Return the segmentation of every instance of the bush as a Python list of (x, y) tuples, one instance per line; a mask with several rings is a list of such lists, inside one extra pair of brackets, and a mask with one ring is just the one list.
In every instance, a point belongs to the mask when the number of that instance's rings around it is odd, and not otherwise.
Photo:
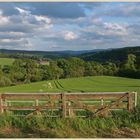
[(10, 79), (4, 76), (0, 76), (0, 87), (10, 86), (12, 83)]

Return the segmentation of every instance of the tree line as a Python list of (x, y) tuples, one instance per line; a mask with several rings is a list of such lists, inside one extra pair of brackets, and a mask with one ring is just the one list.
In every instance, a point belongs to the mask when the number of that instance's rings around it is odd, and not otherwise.
[(34, 82), (46, 80), (60, 79), (63, 78), (80, 77), (87, 76), (98, 76), (102, 75), (115, 76), (121, 76), (135, 78), (140, 78), (140, 60), (137, 60), (136, 56), (132, 54), (129, 54), (127, 60), (126, 60), (120, 64), (115, 63), (107, 61), (108, 62), (102, 63), (101, 63), (93, 61), (85, 61), (81, 59), (76, 57), (72, 57), (64, 59), (64, 58), (59, 59), (50, 61), (50, 64), (48, 65), (39, 64), (37, 60), (30, 59), (24, 58), (26, 59), (15, 59), (15, 60), (12, 65), (5, 65), (0, 67), (0, 87), (9, 86), (20, 84)]

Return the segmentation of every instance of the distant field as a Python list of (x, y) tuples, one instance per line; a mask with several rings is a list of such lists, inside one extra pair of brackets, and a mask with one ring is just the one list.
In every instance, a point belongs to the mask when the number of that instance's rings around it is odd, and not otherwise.
[(0, 58), (0, 64), (1, 66), (6, 65), (11, 65), (14, 61), (16, 59), (8, 58)]
[(0, 88), (0, 92), (2, 93), (7, 92), (39, 92), (37, 93), (46, 92), (101, 92), (118, 91), (116, 92), (122, 91), (137, 91), (139, 96), (140, 94), (140, 80), (136, 79), (124, 78), (120, 77), (102, 76), (93, 76), (89, 77), (73, 78), (67, 79), (55, 80), (39, 82), (29, 84), (19, 85), (17, 86)]

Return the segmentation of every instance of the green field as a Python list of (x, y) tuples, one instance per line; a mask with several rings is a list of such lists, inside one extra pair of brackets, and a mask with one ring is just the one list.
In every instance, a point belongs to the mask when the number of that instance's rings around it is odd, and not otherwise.
[[(6, 87), (0, 88), (0, 92), (2, 93), (9, 92), (39, 92), (37, 93), (46, 92), (106, 92), (113, 91), (111, 92), (128, 91), (137, 91), (138, 93), (138, 98), (140, 98), (140, 80), (136, 79), (124, 78), (120, 77), (102, 76), (94, 76), (90, 77), (85, 77), (77, 78), (63, 79), (57, 80), (45, 81), (28, 84), (14, 86), (10, 87)], [(51, 86), (48, 84), (51, 83)]]
[[(136, 138), (140, 138), (140, 111), (139, 107), (133, 112), (127, 112), (123, 110), (123, 112), (112, 113), (112, 117), (98, 118), (90, 118), (86, 119), (78, 118), (47, 118), (42, 116), (38, 117), (33, 116), (29, 118), (6, 115), (0, 115), (0, 138), (19, 138), (17, 137), (26, 138), (66, 138)], [(132, 79), (119, 77), (103, 76), (94, 76), (90, 77), (72, 78), (69, 79), (53, 80), (33, 83), (9, 87), (0, 88), (0, 93), (11, 92), (39, 92), (37, 93), (46, 92), (84, 92), (88, 91), (91, 92), (99, 91), (103, 92), (112, 91), (112, 92), (119, 91), (137, 91), (139, 100), (140, 100), (140, 80), (136, 79)]]
[(13, 63), (15, 59), (9, 58), (0, 58), (0, 64), (1, 66), (6, 65), (12, 65), (12, 63)]
[[(104, 92), (109, 91), (140, 91), (140, 80), (136, 79), (124, 78), (120, 77), (102, 76), (93, 76), (89, 77), (73, 78), (66, 79), (54, 80), (47, 81), (37, 82), (35, 82), (35, 83), (19, 85), (10, 87), (6, 87), (0, 88), (0, 92), (85, 92), (90, 91), (88, 92), (100, 91)], [(51, 86), (48, 84), (51, 83)]]

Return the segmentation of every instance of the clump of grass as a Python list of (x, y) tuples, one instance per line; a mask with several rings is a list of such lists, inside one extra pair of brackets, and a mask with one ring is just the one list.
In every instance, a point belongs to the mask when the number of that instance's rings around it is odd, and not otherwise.
[(139, 134), (140, 126), (140, 109), (136, 108), (133, 112), (130, 113), (126, 111), (120, 112), (122, 111), (116, 112), (118, 113), (112, 112), (112, 117), (100, 118), (102, 117), (92, 118), (84, 118), (86, 119), (78, 118), (49, 118), (42, 116), (34, 116), (29, 118), (13, 116), (13, 115), (7, 113), (7, 114), (0, 115), (0, 137), (9, 137), (14, 138), (19, 137), (46, 138), (82, 138), (105, 137), (140, 137), (140, 132)]

